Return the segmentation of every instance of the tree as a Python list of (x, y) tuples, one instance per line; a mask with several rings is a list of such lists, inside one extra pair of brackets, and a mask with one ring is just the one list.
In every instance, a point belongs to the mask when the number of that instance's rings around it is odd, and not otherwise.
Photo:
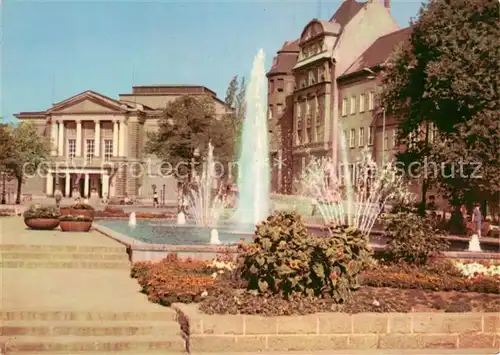
[(238, 94), (236, 96), (236, 117), (238, 120), (238, 122), (242, 122), (244, 118), (246, 110), (246, 82), (245, 77), (242, 77), (240, 82)]
[(11, 180), (13, 178), (11, 170), (7, 168), (7, 164), (12, 160), (14, 152), (14, 147), (13, 138), (7, 124), (0, 124), (0, 171), (2, 186), (1, 195), (1, 199), (0, 203), (5, 205), (5, 194), (6, 182)]
[[(399, 118), (399, 138), (408, 148), (398, 158), (406, 161), (427, 159), (443, 169), (436, 177), (435, 183), (454, 206), (477, 199), (494, 196), (500, 188), (500, 165), (497, 157), (500, 144), (498, 79), (499, 67), (496, 42), (500, 35), (498, 5), (497, 0), (435, 0), (421, 7), (418, 20), (412, 24), (412, 32), (409, 42), (397, 51), (387, 67), (382, 80), (384, 88), (381, 100), (389, 112)], [(430, 142), (429, 129), (431, 124), (436, 127), (439, 133), (436, 142)], [(481, 165), (480, 176), (471, 174), (477, 165)], [(421, 131), (419, 143), (414, 142), (416, 129)], [(431, 182), (425, 175), (424, 188)]]
[(49, 140), (45, 137), (41, 136), (35, 123), (31, 122), (21, 122), (17, 127), (12, 130), (12, 136), (14, 147), (13, 153), (10, 159), (7, 160), (5, 165), (12, 173), (18, 183), (17, 190), (16, 205), (21, 203), (22, 184), (26, 174), (36, 174), (44, 162), (48, 160), (50, 151), (50, 145)]
[(238, 76), (234, 76), (230, 82), (226, 92), (225, 103), (230, 107), (234, 109), (235, 107), (236, 100), (236, 96), (238, 91)]
[(172, 166), (177, 177), (188, 176), (193, 168), (200, 168), (198, 157), (206, 157), (209, 142), (210, 140), (214, 147), (214, 155), (218, 161), (224, 164), (233, 159), (235, 134), (230, 121), (232, 117), (227, 116), (217, 117), (214, 104), (213, 98), (205, 96), (201, 97), (185, 95), (169, 103), (159, 121), (159, 131), (150, 135), (146, 148), (147, 152), (155, 155)]

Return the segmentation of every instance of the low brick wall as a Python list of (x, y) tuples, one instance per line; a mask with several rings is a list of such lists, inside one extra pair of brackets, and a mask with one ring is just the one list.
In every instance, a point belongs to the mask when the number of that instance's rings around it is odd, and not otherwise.
[(365, 313), (353, 315), (338, 313), (320, 313), (312, 315), (298, 316), (267, 317), (243, 315), (207, 315), (200, 312), (196, 304), (173, 304), (174, 309), (178, 312), (178, 319), (188, 341), (189, 351), (194, 352), (211, 352), (218, 353), (231, 352), (286, 351), (311, 351), (345, 349), (491, 349), (492, 353), (500, 347), (500, 313), (411, 313), (407, 314), (395, 313), (382, 314), (378, 313)]

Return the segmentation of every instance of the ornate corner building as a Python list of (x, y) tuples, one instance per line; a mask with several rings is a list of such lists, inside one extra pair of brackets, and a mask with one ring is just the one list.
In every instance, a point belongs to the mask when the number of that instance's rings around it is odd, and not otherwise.
[[(376, 102), (380, 83), (380, 73), (395, 47), (409, 38), (411, 28), (398, 29), (390, 11), (390, 0), (373, 0), (365, 2), (345, 0), (329, 21), (313, 19), (306, 25), (298, 39), (286, 42), (278, 52), (268, 73), (268, 124), (272, 136), (270, 149), (271, 159), (280, 163), (272, 166), (272, 188), (274, 192), (291, 193), (295, 182), (310, 158), (332, 157), (337, 162), (340, 158), (340, 137), (344, 134), (348, 161), (353, 162), (360, 156), (363, 148), (369, 146), (373, 151), (374, 159), (378, 162), (388, 159), (401, 148), (397, 145), (396, 123), (393, 117), (386, 117), (385, 110)], [(353, 170), (351, 176), (356, 176)]]
[(167, 104), (181, 95), (206, 95), (213, 98), (217, 116), (230, 112), (228, 106), (216, 97), (215, 92), (203, 86), (188, 86), (166, 85), (164, 86), (135, 86), (130, 94), (121, 94), (117, 100), (92, 91), (86, 91), (55, 104), (47, 110), (39, 112), (22, 112), (14, 116), (23, 121), (34, 121), (41, 135), (51, 138), (51, 159), (42, 175), (37, 175), (27, 178), (23, 193), (36, 196), (52, 196), (58, 187), (65, 197), (88, 196), (94, 195), (112, 197), (151, 197), (153, 184), (159, 187), (166, 185), (166, 199), (175, 199), (177, 194), (177, 181), (172, 177), (162, 177), (161, 162), (153, 156), (148, 156), (144, 151), (148, 132), (154, 132), (158, 127), (158, 120)]

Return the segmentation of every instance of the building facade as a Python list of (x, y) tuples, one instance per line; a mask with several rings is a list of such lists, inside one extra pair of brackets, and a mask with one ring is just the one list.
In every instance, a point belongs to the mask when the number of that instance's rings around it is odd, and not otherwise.
[(359, 2), (352, 0), (345, 0), (329, 21), (314, 19), (307, 24), (298, 39), (286, 42), (278, 52), (267, 75), (269, 86), (268, 95), (269, 123), (275, 144), (271, 146), (271, 155), (282, 157), (284, 163), (273, 167), (273, 190), (282, 193), (291, 193), (298, 178), (311, 157), (330, 157), (338, 162), (342, 134), (345, 139), (348, 160), (354, 163), (366, 146), (371, 147), (376, 162), (391, 158), (398, 150), (396, 124), (394, 118), (385, 116), (385, 110), (376, 102), (380, 88), (380, 72), (396, 46), (409, 38), (410, 28), (399, 30), (390, 12), (390, 0)]
[(116, 100), (92, 91), (87, 91), (55, 104), (49, 110), (38, 112), (23, 112), (15, 115), (20, 121), (27, 120), (36, 122), (41, 135), (51, 138), (51, 158), (43, 173), (28, 178), (23, 191), (27, 194), (52, 196), (57, 187), (65, 197), (89, 197), (93, 196), (106, 197), (128, 197), (133, 198), (150, 197), (153, 185), (166, 188), (166, 199), (175, 199), (177, 194), (177, 184), (173, 177), (165, 175), (161, 170), (160, 161), (153, 156), (149, 156), (144, 151), (148, 133), (155, 132), (158, 127), (158, 121), (168, 103), (183, 95), (206, 95), (213, 98), (217, 116), (231, 112), (226, 104), (217, 98), (214, 92), (203, 86), (134, 86), (131, 94), (123, 94)]

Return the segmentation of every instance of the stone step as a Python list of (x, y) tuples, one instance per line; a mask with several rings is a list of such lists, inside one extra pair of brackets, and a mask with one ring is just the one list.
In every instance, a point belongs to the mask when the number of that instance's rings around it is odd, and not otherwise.
[[(146, 354), (142, 351), (130, 350), (125, 350), (123, 351), (119, 351), (118, 354), (135, 355), (176, 355), (187, 354), (187, 351), (176, 351), (154, 350), (148, 350)], [(90, 352), (86, 351), (82, 352), (78, 352), (70, 351), (72, 352), (62, 351), (64, 352), (56, 351), (52, 351), (49, 355), (115, 355), (118, 353), (114, 351), (113, 352), (103, 351), (94, 351)], [(9, 354), (4, 354), (0, 352), (0, 355), (36, 355), (41, 353), (27, 352), (20, 352), (14, 351), (16, 352), (9, 352)], [(232, 354), (223, 354), (226, 355), (234, 355)], [(214, 355), (213, 353), (209, 355)]]
[(105, 324), (97, 324), (91, 321), (60, 321), (54, 322), (32, 321), (4, 321), (0, 326), (0, 335), (17, 337), (24, 336), (80, 336), (84, 337), (95, 336), (130, 336), (153, 335), (176, 335), (180, 336), (180, 328), (178, 322), (172, 321), (126, 322), (108, 322)]
[(118, 245), (116, 247), (108, 246), (75, 245), (55, 245), (33, 244), (2, 244), (0, 247), (0, 251), (27, 252), (60, 252), (93, 253), (126, 253), (126, 247)]
[(34, 261), (12, 260), (8, 260), (4, 261), (0, 261), (0, 268), (20, 268), (37, 269), (41, 268), (56, 269), (130, 269), (130, 263), (122, 261), (118, 262), (96, 261), (60, 261), (40, 260)]
[(149, 350), (161, 350), (182, 353), (185, 349), (185, 342), (181, 337), (176, 335), (158, 336), (98, 336), (82, 337), (66, 336), (44, 337), (31, 336), (15, 337), (0, 336), (0, 348), (4, 347), (6, 355), (15, 352), (23, 352), (44, 353), (52, 355), (55, 352), (63, 352), (76, 353), (85, 351), (90, 352), (111, 352), (118, 353), (124, 351), (136, 351), (146, 355)]
[(0, 254), (0, 258), (5, 261), (6, 260), (45, 260), (66, 261), (66, 260), (105, 261), (128, 261), (129, 259), (127, 254), (123, 252), (121, 253), (77, 253), (63, 252), (65, 253), (57, 252), (20, 252), (2, 251)]
[(31, 322), (35, 321), (54, 322), (79, 322), (86, 321), (105, 322), (142, 322), (165, 321), (176, 321), (177, 317), (175, 312), (169, 308), (165, 308), (159, 311), (102, 312), (70, 311), (0, 311), (0, 321), (27, 321)]

